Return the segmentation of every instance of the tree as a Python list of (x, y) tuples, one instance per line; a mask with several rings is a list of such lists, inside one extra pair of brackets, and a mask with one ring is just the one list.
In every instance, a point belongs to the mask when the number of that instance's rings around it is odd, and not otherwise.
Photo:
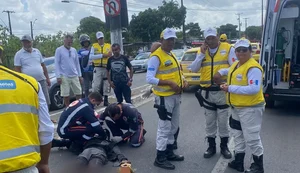
[(262, 36), (262, 30), (261, 26), (249, 26), (248, 28), (247, 26), (245, 33), (247, 37), (251, 40), (260, 40)]
[(20, 49), (21, 49), (21, 45), (20, 40), (19, 38), (13, 35), (11, 36), (8, 35), (7, 28), (6, 28), (1, 25), (0, 26), (0, 40), (2, 40), (2, 46), (4, 49), (3, 54), (3, 58), (2, 60), (4, 65), (5, 65), (9, 68), (13, 68), (13, 64), (14, 58), (15, 53)]
[(161, 16), (156, 9), (150, 9), (150, 8), (146, 10), (142, 12), (141, 12), (137, 15), (133, 15), (130, 24), (130, 29), (133, 36), (145, 42), (157, 40), (159, 39), (159, 36), (161, 32), (164, 28), (164, 25)]
[(154, 41), (159, 39), (159, 36), (162, 30), (168, 27), (180, 28), (185, 18), (186, 13), (186, 9), (184, 8), (180, 8), (177, 2), (173, 0), (167, 2), (164, 0), (162, 6), (161, 6), (157, 9), (152, 9), (150, 8), (142, 12), (141, 12), (137, 15), (133, 15), (130, 24), (130, 31), (134, 37), (141, 40), (145, 42)]
[(76, 34), (79, 38), (80, 34), (88, 34), (90, 37), (92, 42), (96, 42), (96, 32), (101, 31), (103, 32), (105, 37), (104, 38), (106, 42), (110, 42), (110, 34), (109, 30), (105, 28), (105, 22), (101, 21), (100, 19), (93, 16), (88, 16), (90, 17), (86, 17), (80, 20), (80, 24), (77, 29), (77, 30)]
[(186, 16), (186, 10), (183, 6), (183, 8), (179, 7), (179, 5), (177, 1), (172, 0), (168, 2), (165, 0), (162, 1), (163, 5), (158, 7), (158, 10), (162, 18), (164, 24), (164, 28), (168, 27), (172, 27), (179, 28), (181, 27), (184, 20)]
[(217, 28), (219, 35), (226, 33), (225, 34), (227, 35), (228, 39), (238, 38), (239, 37), (238, 34), (237, 28), (239, 27), (237, 25), (229, 24), (225, 24), (227, 25), (222, 25), (218, 28)]
[(190, 24), (189, 22), (186, 26), (186, 31), (188, 31), (187, 34), (189, 37), (200, 38), (202, 34), (201, 29), (198, 23), (196, 23), (191, 22)]

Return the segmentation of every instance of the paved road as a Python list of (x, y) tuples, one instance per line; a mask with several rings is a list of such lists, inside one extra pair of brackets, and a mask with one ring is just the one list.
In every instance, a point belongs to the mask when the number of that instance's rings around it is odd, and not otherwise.
[[(133, 89), (138, 87), (143, 86), (147, 84), (146, 81), (146, 73), (144, 72), (136, 72), (138, 73), (134, 73), (134, 77), (133, 78), (134, 80), (131, 88)], [(50, 114), (55, 114), (53, 113), (61, 112), (61, 110), (54, 110), (56, 111), (51, 111)], [(112, 96), (114, 94), (113, 91), (111, 92)]]
[(132, 88), (134, 88), (145, 85), (146, 83), (147, 85), (146, 80), (146, 73), (144, 72), (136, 72), (138, 73), (134, 73), (133, 77), (133, 81)]
[[(157, 123), (157, 116), (153, 107), (153, 103), (149, 102), (139, 107), (145, 121), (145, 127), (148, 132), (146, 135), (146, 141), (142, 147), (137, 149), (126, 146), (122, 146), (121, 148), (125, 155), (132, 161), (133, 167), (137, 169), (136, 173), (156, 173), (161, 172), (190, 173), (238, 173), (226, 167), (223, 159), (220, 159), (220, 155), (218, 152), (212, 159), (203, 159), (203, 153), (206, 149), (205, 136), (205, 127), (204, 110), (199, 105), (192, 92), (183, 94), (182, 98), (181, 117), (181, 129), (178, 140), (179, 148), (176, 152), (185, 155), (185, 161), (174, 163), (177, 169), (173, 171), (166, 171), (153, 166), (153, 162), (156, 154), (155, 147), (155, 142)], [(267, 109), (265, 113), (262, 131), (262, 138), (265, 149), (265, 173), (294, 173), (299, 172), (300, 167), (299, 163), (300, 155), (299, 145), (300, 141), (300, 118), (298, 104), (286, 104), (280, 106), (276, 109)], [(72, 162), (75, 156), (69, 153), (65, 150), (61, 150), (53, 149), (50, 160), (51, 172), (58, 173), (66, 171), (68, 165), (68, 161)], [(112, 167), (112, 163), (109, 163), (99, 170), (99, 172), (118, 172)], [(248, 154), (245, 165), (250, 166), (250, 157)]]

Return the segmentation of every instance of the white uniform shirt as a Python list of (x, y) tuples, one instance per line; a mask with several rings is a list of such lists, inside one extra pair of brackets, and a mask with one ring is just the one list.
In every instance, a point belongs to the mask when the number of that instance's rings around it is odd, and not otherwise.
[(38, 83), (39, 90), (38, 95), (39, 102), (38, 117), (38, 121), (39, 127), (38, 132), (40, 143), (40, 145), (45, 145), (49, 143), (53, 140), (54, 134), (54, 125), (50, 118), (48, 107), (45, 97), (42, 91), (41, 85)]
[(95, 49), (92, 45), (89, 57), (89, 60), (95, 60), (103, 58), (103, 54), (95, 54)]

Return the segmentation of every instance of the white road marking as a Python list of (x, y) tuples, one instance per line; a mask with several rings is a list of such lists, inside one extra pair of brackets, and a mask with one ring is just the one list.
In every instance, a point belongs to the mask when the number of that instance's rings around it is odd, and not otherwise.
[[(149, 86), (150, 88), (150, 85), (148, 84), (141, 86), (131, 89), (134, 90), (135, 90), (144, 89), (140, 91), (141, 93), (145, 91)], [(62, 113), (63, 109), (59, 111), (54, 113), (50, 113), (50, 117), (60, 115)], [(105, 110), (105, 106), (104, 108), (96, 109), (96, 112), (100, 112)], [(142, 96), (142, 94), (138, 94), (140, 95), (136, 95), (131, 98), (134, 99)], [(115, 98), (114, 96), (110, 96), (110, 98)]]
[[(211, 173), (224, 173), (228, 165), (228, 163), (233, 159), (226, 159), (222, 156), (221, 156), (213, 169)], [(234, 154), (233, 152), (234, 148), (234, 144), (233, 137), (232, 137), (229, 142), (228, 147), (231, 152), (234, 158)]]

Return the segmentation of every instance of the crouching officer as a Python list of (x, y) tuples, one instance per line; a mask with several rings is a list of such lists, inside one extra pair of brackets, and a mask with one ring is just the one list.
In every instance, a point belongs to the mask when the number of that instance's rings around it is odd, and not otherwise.
[[(206, 128), (206, 136), (208, 140), (209, 147), (204, 154), (204, 158), (211, 158), (216, 152), (216, 144), (215, 140), (218, 129), (221, 140), (221, 145), (220, 143), (221, 153), (225, 159), (230, 159), (232, 156), (227, 146), (229, 137), (229, 128), (228, 121), (229, 123), (228, 106), (226, 103), (226, 94), (220, 89), (219, 85), (215, 84), (213, 80), (213, 75), (223, 68), (227, 68), (236, 60), (236, 56), (234, 50), (230, 44), (220, 42), (217, 36), (217, 32), (215, 28), (209, 28), (204, 31), (205, 40), (205, 44), (202, 45), (201, 50), (198, 54), (196, 58), (193, 62), (190, 67), (192, 72), (197, 72), (200, 70), (201, 74), (200, 83), (200, 90), (195, 93), (196, 96), (200, 104), (200, 106), (205, 108)], [(222, 82), (226, 82), (226, 76), (222, 77)]]
[[(101, 124), (105, 121), (107, 126), (108, 126), (112, 134), (112, 140), (118, 143), (123, 142), (127, 142), (128, 139), (133, 147), (138, 147), (142, 145), (144, 141), (144, 136), (146, 132), (143, 127), (144, 127), (144, 122), (142, 118), (141, 114), (132, 104), (126, 103), (114, 103), (110, 105), (105, 109), (105, 111), (100, 116), (100, 120)], [(124, 134), (122, 130), (129, 130)]]
[(160, 47), (151, 54), (148, 66), (147, 74), (146, 78), (148, 83), (153, 85), (153, 92), (156, 96), (155, 99), (155, 103), (154, 107), (158, 109), (157, 110), (159, 117), (157, 135), (156, 143), (157, 155), (155, 160), (154, 165), (165, 169), (175, 169), (175, 166), (169, 161), (183, 161), (185, 156), (174, 154), (173, 147), (174, 141), (174, 136), (179, 126), (180, 105), (181, 101), (181, 94), (183, 88), (187, 87), (187, 83), (182, 76), (182, 72), (179, 64), (175, 56), (171, 51), (175, 44), (176, 33), (174, 29), (166, 28), (163, 33), (163, 38), (161, 47)]
[[(89, 94), (88, 98), (84, 98), (73, 102), (63, 111), (61, 115), (58, 123), (57, 132), (60, 137), (64, 139), (68, 139), (73, 142), (75, 142), (78, 146), (82, 145), (96, 135), (100, 136), (106, 139), (106, 133), (103, 129), (96, 115), (98, 114), (94, 111), (94, 107), (100, 105), (102, 101), (102, 95), (97, 92), (93, 92)], [(54, 144), (60, 143), (56, 141), (53, 141)], [(54, 145), (54, 147), (60, 147), (62, 146)]]
[(230, 105), (231, 109), (230, 125), (233, 130), (235, 145), (235, 160), (234, 160), (228, 164), (229, 167), (235, 169), (240, 172), (244, 172), (244, 158), (247, 144), (253, 156), (254, 163), (251, 164), (250, 170), (249, 170), (244, 173), (264, 173), (263, 162), (263, 148), (260, 136), (263, 112), (265, 108), (265, 102), (262, 89), (263, 68), (257, 63), (255, 59), (251, 58), (251, 45), (249, 40), (243, 39), (245, 40), (239, 40), (235, 45), (235, 51), (239, 61), (234, 63), (229, 69), (220, 70), (214, 77), (215, 81), (219, 83), (221, 76), (228, 75), (227, 84), (221, 85), (221, 89), (227, 92), (227, 103)]

